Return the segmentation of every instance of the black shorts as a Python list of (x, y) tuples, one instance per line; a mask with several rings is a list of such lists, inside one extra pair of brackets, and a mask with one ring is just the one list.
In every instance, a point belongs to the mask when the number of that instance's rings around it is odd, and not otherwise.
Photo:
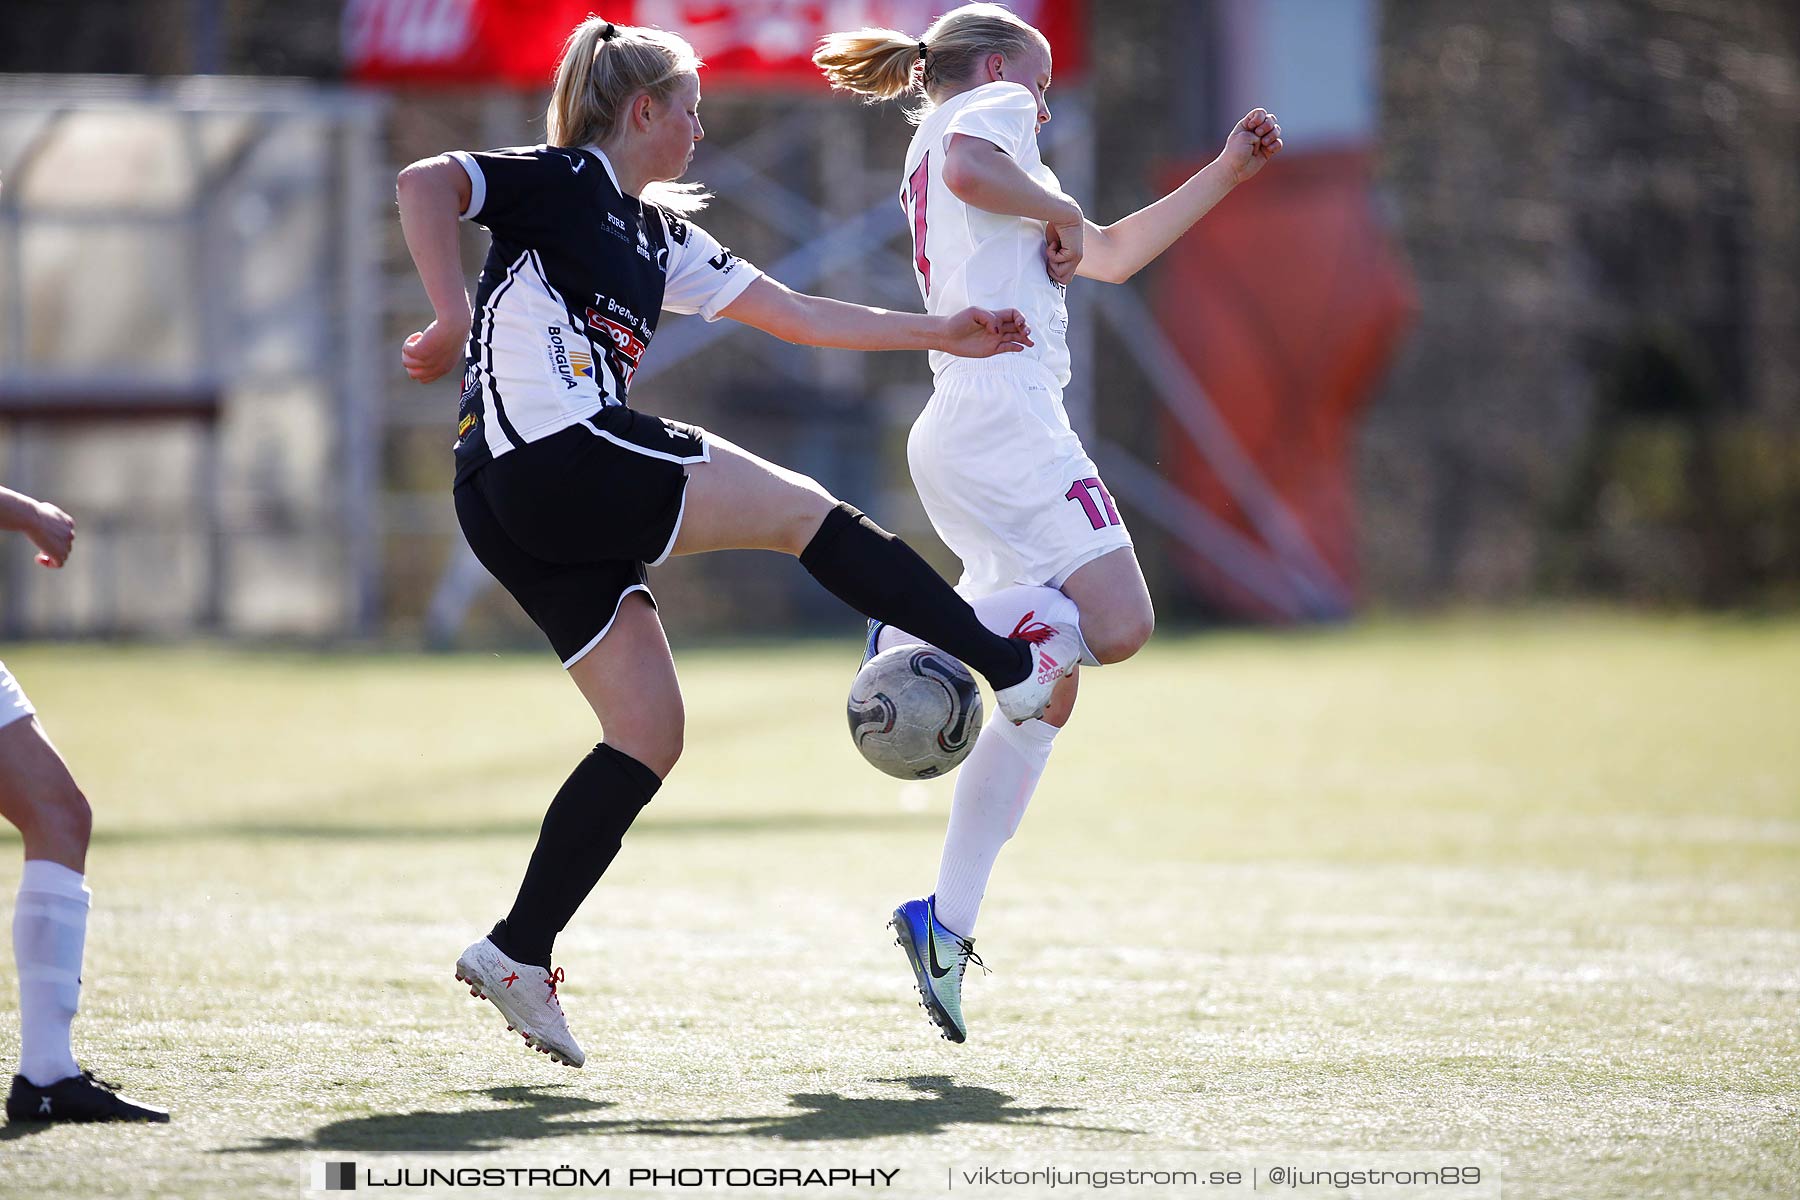
[(672, 550), (684, 509), (687, 464), (707, 461), (710, 453), (701, 429), (615, 406), (568, 428), (500, 455), (464, 479), (455, 489), (455, 507), (463, 533), (478, 559), (506, 588), (547, 637), (566, 668), (605, 637), (626, 594), (642, 590), (651, 601), (645, 566), (659, 564)]

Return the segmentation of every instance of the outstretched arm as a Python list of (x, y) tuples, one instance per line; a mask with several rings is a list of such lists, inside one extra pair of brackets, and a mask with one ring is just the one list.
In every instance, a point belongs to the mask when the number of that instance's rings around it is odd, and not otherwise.
[(56, 505), (41, 501), (0, 486), (0, 530), (23, 532), (39, 550), (35, 561), (47, 567), (57, 568), (63, 565), (72, 549), (74, 537), (74, 520)]
[(947, 318), (873, 308), (793, 291), (764, 274), (718, 313), (793, 343), (864, 351), (918, 349), (937, 350), (960, 356), (977, 358), (1019, 351), (1032, 344), (1024, 318), (1015, 310), (990, 311), (972, 307)]
[(1107, 227), (1086, 224), (1085, 252), (1077, 268), (1079, 275), (1107, 282), (1122, 283), (1157, 257), (1207, 213), (1235, 187), (1253, 177), (1282, 147), (1281, 130), (1274, 115), (1256, 108), (1235, 126), (1219, 156), (1169, 195)]

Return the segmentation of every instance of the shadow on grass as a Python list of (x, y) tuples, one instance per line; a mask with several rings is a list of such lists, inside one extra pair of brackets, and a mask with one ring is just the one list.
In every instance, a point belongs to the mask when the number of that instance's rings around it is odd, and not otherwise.
[(606, 1134), (697, 1139), (763, 1138), (792, 1143), (854, 1141), (881, 1137), (939, 1134), (959, 1125), (1032, 1126), (1072, 1131), (1132, 1134), (1140, 1131), (1069, 1124), (1042, 1118), (1081, 1111), (1065, 1106), (1017, 1106), (1014, 1097), (991, 1088), (959, 1085), (946, 1075), (870, 1080), (904, 1086), (915, 1095), (901, 1098), (848, 1097), (827, 1093), (801, 1093), (790, 1096), (790, 1111), (760, 1116), (677, 1119), (584, 1119), (588, 1115), (617, 1107), (613, 1102), (589, 1100), (552, 1087), (508, 1087), (474, 1092), (508, 1107), (373, 1115), (326, 1124), (305, 1138), (265, 1138), (252, 1145), (230, 1148), (224, 1153), (335, 1150), (390, 1152), (449, 1150), (491, 1150), (538, 1139), (576, 1134)]
[(17, 1122), (9, 1122), (0, 1127), (0, 1143), (16, 1140), (47, 1131), (56, 1125), (52, 1122), (33, 1121), (29, 1122), (21, 1121)]
[(958, 1125), (1033, 1126), (1067, 1130), (1129, 1134), (1136, 1131), (1072, 1125), (1040, 1118), (1081, 1111), (1065, 1106), (1016, 1106), (1016, 1098), (991, 1088), (957, 1084), (946, 1074), (869, 1081), (903, 1085), (916, 1095), (904, 1098), (846, 1097), (829, 1093), (801, 1093), (790, 1096), (790, 1111), (770, 1116), (634, 1123), (627, 1131), (682, 1137), (756, 1137), (788, 1142), (844, 1141), (893, 1136), (938, 1134)]
[(382, 1114), (347, 1118), (318, 1127), (310, 1136), (262, 1138), (250, 1145), (225, 1149), (222, 1153), (316, 1150), (359, 1150), (373, 1152), (491, 1150), (511, 1144), (594, 1131), (613, 1123), (579, 1119), (583, 1116), (613, 1107), (612, 1102), (589, 1100), (558, 1087), (499, 1087), (464, 1094), (486, 1097), (506, 1107)]
[[(92, 838), (93, 844), (134, 845), (189, 842), (199, 840), (461, 841), (505, 837), (535, 838), (541, 825), (541, 815), (528, 820), (476, 822), (440, 827), (423, 822), (404, 825), (371, 825), (354, 822), (227, 822), (116, 830), (95, 829)], [(942, 815), (923, 813), (852, 814), (792, 813), (743, 816), (650, 820), (635, 824), (630, 834), (634, 840), (649, 837), (738, 836), (790, 833), (862, 833), (940, 827)]]

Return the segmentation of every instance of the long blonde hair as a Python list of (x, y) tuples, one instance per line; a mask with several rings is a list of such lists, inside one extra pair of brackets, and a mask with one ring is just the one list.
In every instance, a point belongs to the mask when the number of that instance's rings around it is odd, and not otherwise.
[(812, 58), (835, 89), (853, 92), (873, 103), (915, 94), (919, 100), (909, 109), (909, 117), (917, 124), (932, 108), (931, 91), (966, 83), (974, 76), (983, 58), (992, 52), (1014, 57), (1035, 46), (1050, 54), (1049, 42), (1040, 31), (999, 3), (969, 3), (944, 14), (919, 39), (893, 29), (871, 28), (832, 34), (822, 39)]
[[(550, 103), (546, 113), (547, 144), (572, 148), (599, 144), (616, 133), (625, 116), (627, 103), (638, 93), (646, 93), (658, 104), (668, 103), (683, 79), (696, 74), (703, 64), (690, 44), (679, 35), (655, 28), (616, 25), (597, 16), (590, 16), (570, 33), (559, 61)], [(699, 185), (658, 181), (645, 186), (643, 198), (684, 216), (700, 210), (711, 197)]]

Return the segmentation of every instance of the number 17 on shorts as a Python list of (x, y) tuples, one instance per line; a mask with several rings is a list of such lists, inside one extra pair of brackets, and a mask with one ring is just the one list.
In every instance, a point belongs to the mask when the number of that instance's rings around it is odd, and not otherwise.
[(1097, 476), (1075, 480), (1064, 495), (1067, 501), (1079, 503), (1092, 528), (1097, 531), (1109, 526), (1120, 526), (1122, 522), (1113, 499), (1103, 483)]

